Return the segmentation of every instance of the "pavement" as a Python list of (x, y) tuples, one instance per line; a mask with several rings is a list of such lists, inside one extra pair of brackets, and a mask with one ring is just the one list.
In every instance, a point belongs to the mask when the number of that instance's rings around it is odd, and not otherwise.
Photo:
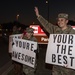
[(13, 67), (12, 68), (12, 64), (10, 60), (9, 62), (4, 65), (4, 66), (0, 68), (0, 75), (7, 75)]
[[(0, 75), (1, 75), (9, 68), (11, 64), (11, 60), (9, 55), (8, 52), (8, 43), (5, 41), (4, 40), (0, 35)], [(4, 75), (5, 75), (5, 74), (4, 73)]]

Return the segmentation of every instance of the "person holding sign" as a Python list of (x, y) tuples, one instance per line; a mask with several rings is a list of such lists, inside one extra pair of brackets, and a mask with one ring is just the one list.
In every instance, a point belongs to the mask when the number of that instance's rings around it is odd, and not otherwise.
[[(20, 63), (13, 60), (12, 59), (13, 66), (14, 64), (13, 73), (15, 75), (25, 75), (23, 72), (23, 64)], [(13, 29), (12, 35), (21, 34), (21, 32), (19, 30), (19, 25), (18, 28), (16, 24), (15, 26), (14, 24)], [(11, 44), (14, 45), (14, 43)]]
[[(29, 27), (27, 27), (25, 32), (23, 34), (23, 38), (22, 39), (33, 41), (37, 42), (36, 38), (33, 36), (33, 33), (34, 29)], [(36, 70), (37, 66), (36, 67), (37, 63), (36, 65), (37, 62), (35, 64), (35, 68), (34, 69), (28, 66), (24, 65), (23, 66), (23, 70), (26, 75), (29, 75), (27, 74), (32, 75), (30, 74), (34, 75), (34, 74)], [(37, 58), (38, 50), (33, 51), (36, 53), (36, 62), (37, 60)]]
[[(56, 26), (51, 23), (50, 23), (40, 15), (37, 7), (35, 7), (35, 13), (39, 22), (40, 22), (42, 26), (46, 29), (48, 33), (53, 34), (75, 34), (75, 30), (69, 25), (67, 25), (68, 23), (68, 14), (64, 13), (59, 13), (57, 18), (57, 22), (58, 26)], [(53, 70), (52, 68), (53, 72), (52, 70), (52, 75), (75, 75), (75, 70), (67, 68), (67, 65), (62, 67), (60, 66), (53, 65)]]

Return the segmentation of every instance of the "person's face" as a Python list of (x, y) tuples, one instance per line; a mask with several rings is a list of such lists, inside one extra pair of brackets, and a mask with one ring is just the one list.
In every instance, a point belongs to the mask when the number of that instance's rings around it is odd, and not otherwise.
[(58, 21), (57, 22), (59, 27), (62, 28), (66, 27), (68, 22), (69, 21), (64, 18), (58, 18)]
[(18, 29), (17, 28), (15, 25), (13, 28), (13, 32), (14, 32)]
[(21, 30), (21, 27), (19, 27), (18, 30)]
[(26, 33), (26, 36), (29, 38), (34, 34), (32, 33)]

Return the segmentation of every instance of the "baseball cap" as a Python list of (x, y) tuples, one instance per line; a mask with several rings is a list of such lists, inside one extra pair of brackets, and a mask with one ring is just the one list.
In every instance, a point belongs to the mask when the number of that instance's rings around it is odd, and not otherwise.
[(58, 16), (58, 18), (63, 18), (68, 19), (68, 14), (64, 13), (59, 13)]

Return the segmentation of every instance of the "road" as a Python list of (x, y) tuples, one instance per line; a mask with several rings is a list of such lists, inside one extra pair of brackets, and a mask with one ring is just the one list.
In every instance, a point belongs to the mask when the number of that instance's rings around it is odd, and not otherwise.
[[(7, 70), (4, 68), (8, 66), (6, 64), (11, 60), (9, 55), (8, 52), (8, 43), (4, 41), (4, 38), (3, 40), (1, 36), (0, 39), (0, 75), (1, 75), (1, 73), (5, 70)], [(5, 65), (6, 65), (6, 66), (5, 67)]]

